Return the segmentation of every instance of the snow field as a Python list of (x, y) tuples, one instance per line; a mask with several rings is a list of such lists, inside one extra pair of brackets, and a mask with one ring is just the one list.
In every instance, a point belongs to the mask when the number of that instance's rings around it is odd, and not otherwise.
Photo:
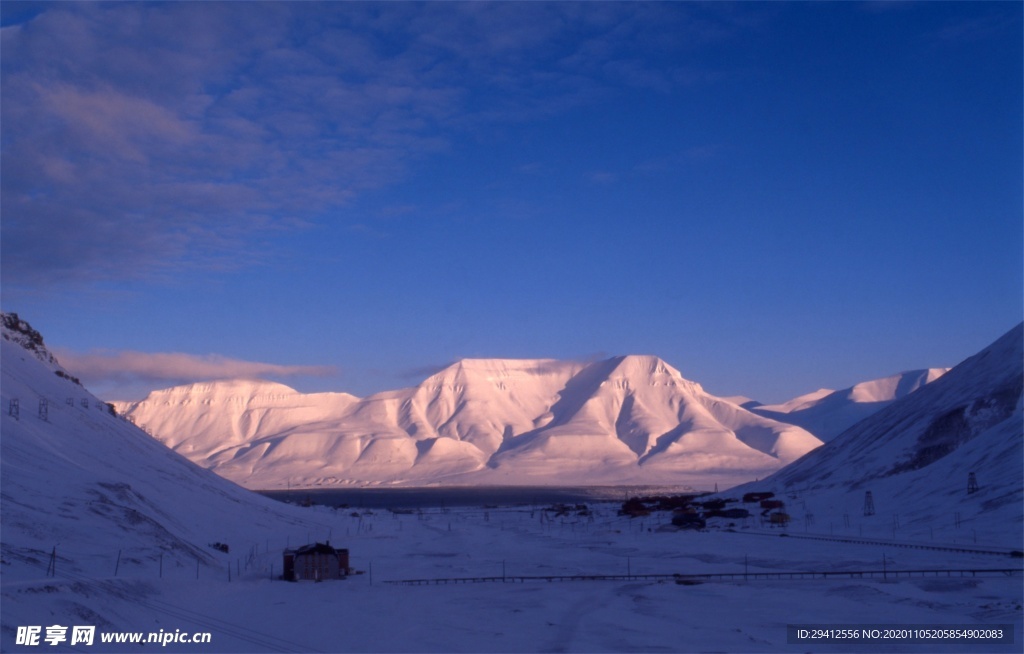
[[(411, 514), (318, 507), (307, 509), (311, 524), (323, 525), (320, 533), (295, 534), (290, 541), (308, 536), (350, 549), (352, 567), (363, 572), (341, 582), (291, 583), (270, 579), (269, 566), (280, 570), (281, 548), (263, 543), (234, 544), (226, 562), (243, 568), (227, 582), (226, 567), (197, 581), (181, 570), (160, 580), (138, 566), (112, 581), (110, 570), (83, 571), (76, 582), (60, 578), (27, 580), (12, 587), (5, 583), (5, 597), (18, 596), (4, 606), (17, 612), (17, 625), (72, 621), (91, 611), (118, 630), (211, 631), (214, 651), (427, 652), (625, 651), (807, 651), (807, 646), (786, 644), (787, 623), (1014, 624), (1017, 642), (1021, 636), (1022, 577), (859, 579), (711, 582), (690, 586), (646, 580), (502, 583), (408, 586), (385, 583), (403, 579), (592, 574), (682, 574), (882, 569), (905, 569), (1014, 567), (1011, 558), (807, 540), (766, 530), (682, 532), (668, 530), (669, 512), (634, 519), (616, 516), (617, 504), (591, 504), (592, 516), (558, 516), (539, 507), (433, 509)], [(929, 647), (928, 651), (1003, 651), (962, 645)], [(196, 645), (171, 644), (166, 651), (196, 652)], [(108, 584), (118, 592), (94, 590), (93, 583)], [(254, 549), (258, 553), (247, 570), (244, 561)], [(924, 651), (918, 646), (906, 646), (903, 651)]]
[[(337, 584), (283, 584), (300, 590), (284, 590), (298, 607), (308, 601), (301, 588), (309, 588), (346, 619), (311, 647), (329, 651), (804, 651), (786, 644), (786, 623), (900, 623), (1011, 622), (1020, 634), (1022, 597), (1020, 578), (787, 581), (679, 585), (669, 582), (628, 581), (491, 583), (408, 587), (383, 583), (395, 579), (593, 574), (635, 574), (880, 569), (883, 556), (889, 569), (1011, 567), (1013, 562), (1003, 557), (820, 542), (741, 533), (667, 531), (668, 513), (633, 519), (616, 516), (616, 504), (597, 504), (592, 517), (573, 515), (557, 518), (537, 508), (461, 509), (397, 515), (383, 512), (352, 518), (341, 546), (349, 547), (354, 567), (374, 574), (359, 575)], [(312, 635), (322, 613), (303, 608)]]
[[(248, 492), (186, 461), (108, 411), (97, 399), (63, 375), (55, 362), (8, 341), (4, 330), (2, 404), (21, 398), (21, 415), (0, 414), (3, 432), (0, 651), (34, 651), (14, 644), (18, 626), (95, 625), (100, 631), (211, 632), (212, 645), (172, 644), (162, 650), (187, 652), (530, 651), (857, 651), (857, 646), (787, 645), (787, 624), (1013, 624), (1016, 646), (933, 644), (886, 647), (886, 651), (1020, 651), (1023, 598), (1021, 576), (708, 582), (696, 585), (638, 579), (603, 581), (488, 583), (410, 587), (383, 583), (402, 579), (599, 574), (618, 575), (871, 570), (1020, 568), (1020, 559), (986, 554), (903, 548), (896, 541), (1021, 550), (1021, 404), (1019, 387), (1009, 418), (995, 423), (976, 411), (964, 413), (975, 437), (926, 467), (861, 478), (899, 463), (911, 439), (940, 413), (961, 405), (1000, 408), (990, 387), (1003, 378), (1020, 380), (1019, 336), (968, 360), (967, 370), (949, 374), (903, 402), (910, 412), (883, 411), (848, 446), (835, 442), (820, 448), (834, 457), (811, 455), (754, 490), (776, 489), (794, 520), (785, 539), (753, 518), (735, 522), (736, 533), (723, 531), (730, 521), (712, 520), (708, 533), (669, 531), (669, 513), (634, 519), (617, 516), (617, 504), (591, 503), (592, 515), (555, 516), (537, 507), (435, 509), (414, 513), (288, 506)], [(347, 580), (319, 584), (278, 582), (283, 547), (327, 540), (350, 550), (352, 566), (364, 572)], [(811, 541), (813, 535), (879, 540), (883, 543)], [(877, 515), (863, 516), (864, 488), (873, 490)], [(977, 471), (981, 489), (966, 495), (966, 472)], [(52, 548), (57, 554), (55, 576), (46, 573)], [(36, 415), (36, 402), (48, 399), (48, 416)], [(209, 546), (215, 541), (231, 545), (227, 555)]]

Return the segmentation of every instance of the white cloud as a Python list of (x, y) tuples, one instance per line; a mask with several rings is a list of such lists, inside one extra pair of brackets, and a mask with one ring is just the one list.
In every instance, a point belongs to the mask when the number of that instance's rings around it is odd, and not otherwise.
[(195, 381), (240, 378), (330, 376), (337, 374), (337, 369), (331, 366), (285, 365), (232, 359), (221, 355), (196, 355), (184, 353), (148, 353), (133, 351), (111, 351), (105, 350), (80, 353), (58, 349), (55, 354), (63, 366), (87, 383), (116, 383), (132, 381), (181, 383)]

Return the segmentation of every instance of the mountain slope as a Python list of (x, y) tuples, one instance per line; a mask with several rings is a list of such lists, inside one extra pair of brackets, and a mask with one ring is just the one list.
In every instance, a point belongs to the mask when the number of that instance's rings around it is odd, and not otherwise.
[[(173, 448), (224, 476), (252, 488), (387, 483), (511, 484), (728, 483), (764, 475), (821, 444), (804, 430), (755, 415), (707, 393), (655, 356), (625, 356), (588, 364), (547, 360), (462, 360), (409, 389), (380, 393), (358, 401), (342, 394), (303, 395), (284, 387), (272, 387), (276, 403), (255, 419), (247, 413), (259, 394), (268, 395), (269, 386), (255, 383), (214, 382), (156, 392), (140, 403), (118, 405), (119, 409)], [(218, 416), (208, 415), (222, 406), (247, 408)]]
[(684, 379), (679, 372), (655, 356), (626, 356), (592, 364), (573, 378), (551, 410), (551, 422), (541, 428), (516, 437), (493, 461), (494, 467), (516, 466), (544, 470), (552, 459), (568, 462), (591, 458), (600, 451), (600, 466), (626, 467), (638, 465), (645, 470), (703, 475), (716, 473), (731, 474), (774, 467), (780, 461), (788, 461), (816, 446), (818, 442), (800, 429), (785, 427), (766, 419), (761, 419), (725, 401), (706, 394), (699, 385)]
[(217, 541), (241, 548), (298, 527), (304, 534), (313, 524), (300, 518), (298, 511), (254, 494), (188, 461), (116, 415), (63, 369), (24, 322), (6, 313), (0, 343), (2, 413), (0, 420), (3, 436), (0, 446), (0, 488), (3, 497), (2, 550), (5, 583), (13, 577), (41, 578), (54, 547), (63, 573), (94, 575), (98, 569), (112, 572), (119, 550), (125, 555), (117, 561), (122, 575), (132, 576), (132, 570), (183, 567), (219, 576), (227, 564), (227, 556), (209, 546)]
[[(1019, 325), (990, 346), (956, 366), (940, 378), (897, 401), (854, 426), (835, 439), (764, 480), (728, 491), (731, 495), (752, 490), (769, 490), (798, 497), (806, 512), (828, 516), (863, 514), (866, 492), (871, 490), (878, 520), (885, 524), (952, 522), (954, 513), (963, 519), (991, 525), (1017, 525), (1007, 530), (1019, 536), (1024, 517), (1024, 414), (1022, 410), (1024, 380), (1024, 325)], [(977, 492), (967, 493), (968, 475), (973, 472), (980, 487)]]
[[(234, 446), (247, 444), (260, 433), (283, 431), (292, 425), (338, 420), (358, 398), (344, 393), (301, 394), (282, 384), (258, 380), (225, 380), (216, 382), (180, 386), (151, 393), (142, 404), (137, 424), (149, 432), (161, 434), (161, 441), (198, 462), (214, 461), (217, 453)], [(184, 432), (176, 420), (176, 413), (188, 410), (195, 418)]]
[(762, 416), (801, 427), (827, 443), (847, 429), (897, 400), (936, 380), (947, 372), (948, 368), (933, 368), (906, 372), (861, 383), (849, 388), (837, 391), (823, 389), (798, 397), (780, 405), (760, 405), (749, 407), (750, 411)]

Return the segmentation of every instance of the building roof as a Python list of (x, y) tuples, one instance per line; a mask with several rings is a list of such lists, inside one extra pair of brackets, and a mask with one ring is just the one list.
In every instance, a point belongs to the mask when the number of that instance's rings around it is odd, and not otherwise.
[(301, 546), (293, 549), (284, 550), (286, 554), (300, 555), (305, 554), (313, 554), (313, 553), (337, 555), (341, 551), (333, 547), (329, 543), (318, 543)]

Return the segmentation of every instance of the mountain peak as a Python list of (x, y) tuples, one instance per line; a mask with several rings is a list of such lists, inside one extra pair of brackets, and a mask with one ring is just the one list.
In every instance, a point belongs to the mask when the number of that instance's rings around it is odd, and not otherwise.
[(777, 405), (751, 406), (750, 410), (760, 415), (800, 426), (814, 434), (823, 441), (829, 441), (847, 429), (893, 402), (910, 394), (943, 376), (950, 369), (944, 367), (908, 371), (859, 383), (851, 387), (836, 391), (821, 389)]
[(666, 363), (659, 357), (655, 355), (621, 355), (611, 359), (617, 362), (617, 367), (628, 370), (635, 370), (655, 374), (666, 374), (679, 373)]
[(656, 355), (625, 355), (611, 358), (606, 362), (611, 368), (607, 375), (608, 379), (620, 382), (627, 382), (633, 387), (648, 386), (677, 386), (685, 389), (691, 393), (704, 393), (703, 389), (700, 384), (684, 378), (678, 370)]
[(228, 397), (259, 396), (272, 395), (277, 396), (298, 394), (296, 390), (286, 385), (276, 382), (253, 378), (236, 378), (192, 383), (154, 391), (150, 394), (150, 398), (173, 396), (215, 396)]
[(468, 389), (485, 392), (490, 388), (505, 390), (517, 386), (529, 387), (539, 383), (543, 380), (563, 380), (572, 376), (581, 366), (575, 363), (550, 359), (530, 359), (468, 358), (458, 360), (427, 378), (416, 387), (422, 390), (437, 390), (447, 388), (462, 392)]
[(497, 375), (519, 373), (541, 374), (555, 370), (560, 370), (566, 366), (566, 362), (553, 359), (516, 359), (494, 358), (466, 358), (458, 360), (439, 371), (430, 377), (447, 376), (458, 373), (484, 375)]
[(937, 379), (947, 372), (950, 368), (932, 368), (906, 371), (894, 375), (857, 384), (842, 392), (852, 400), (859, 402), (885, 402), (900, 398)]
[(42, 335), (27, 322), (21, 319), (17, 313), (6, 313), (0, 313), (0, 327), (4, 339), (14, 342), (31, 353), (42, 362), (52, 366), (58, 366), (57, 360), (45, 347)]

